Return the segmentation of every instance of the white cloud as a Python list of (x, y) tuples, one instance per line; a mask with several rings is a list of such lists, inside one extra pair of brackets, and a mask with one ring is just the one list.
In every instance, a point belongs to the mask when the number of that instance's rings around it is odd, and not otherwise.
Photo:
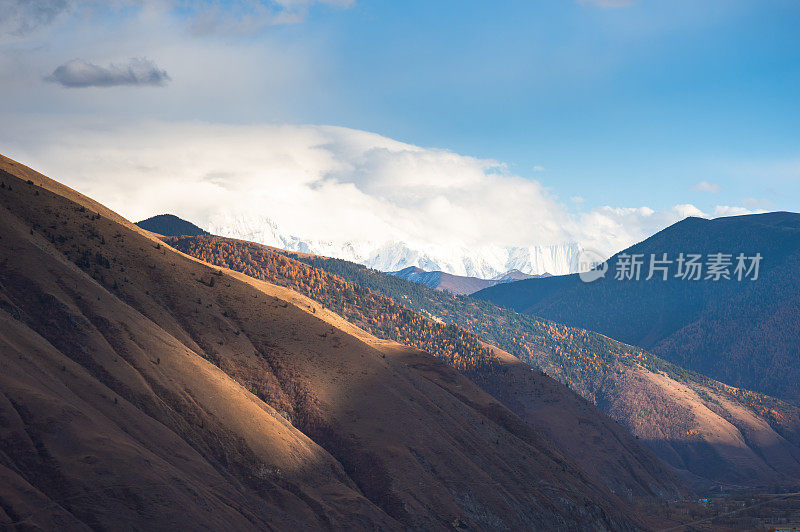
[(706, 181), (701, 181), (691, 187), (692, 190), (697, 191), (706, 192), (715, 194), (721, 192), (722, 189), (720, 185)]
[(0, 34), (15, 37), (24, 37), (52, 24), (55, 20), (70, 9), (72, 2), (68, 0), (1, 0), (0, 5)]
[[(82, 4), (67, 21), (54, 24), (52, 35), (23, 42), (0, 44), (0, 93), (9, 104), (4, 112), (22, 111), (61, 114), (75, 113), (103, 116), (112, 124), (128, 117), (168, 117), (172, 120), (201, 117), (208, 120), (251, 121), (257, 117), (271, 121), (288, 121), (303, 113), (312, 114), (311, 109), (330, 93), (324, 88), (332, 77), (333, 62), (317, 40), (287, 38), (279, 32), (270, 32), (255, 39), (200, 39), (187, 36), (186, 20), (172, 11), (166, 0), (140, 0), (142, 7), (121, 8), (127, 0), (107, 0), (104, 7)], [(125, 90), (125, 100), (121, 103), (119, 90), (63, 90), (62, 85), (42, 80), (71, 58), (82, 58), (100, 69), (113, 70), (109, 65), (123, 63), (130, 57), (145, 57), (155, 61), (150, 73), (166, 70), (172, 80), (161, 90)], [(70, 64), (61, 80), (74, 82), (78, 70), (97, 70), (90, 65)], [(102, 72), (93, 79), (120, 79), (120, 72)], [(164, 76), (137, 76), (135, 70), (131, 80), (165, 80)]]
[(572, 234), (577, 235), (576, 240), (584, 246), (601, 254), (609, 255), (640, 241), (668, 226), (689, 216), (709, 217), (710, 216), (689, 203), (657, 211), (646, 206), (629, 208), (623, 208), (606, 206), (578, 214), (576, 221), (568, 220), (563, 222), (570, 225)]
[(538, 165), (536, 165), (532, 167), (532, 170), (535, 172), (545, 172), (546, 170), (546, 168), (542, 166)]
[(316, 5), (326, 5), (338, 8), (350, 8), (356, 0), (233, 0), (224, 2), (217, 0), (0, 0), (0, 41), (19, 40), (45, 33), (60, 21), (75, 19), (90, 20), (97, 16), (102, 16), (110, 11), (127, 18), (133, 18), (144, 13), (164, 15), (169, 13), (176, 14), (183, 18), (186, 27), (196, 35), (256, 34), (272, 26), (300, 23), (305, 20), (310, 9)]
[(165, 70), (160, 69), (151, 61), (145, 58), (133, 58), (122, 64), (111, 64), (106, 67), (96, 65), (80, 59), (71, 60), (57, 67), (45, 80), (56, 83), (69, 88), (104, 87), (127, 85), (128, 86), (163, 86), (171, 79)]
[(580, 196), (572, 196), (570, 199), (570, 201), (576, 204), (581, 204), (585, 203), (585, 198), (584, 198)]
[[(607, 254), (620, 250), (685, 217), (709, 216), (690, 204), (657, 211), (647, 207), (625, 208), (604, 207), (574, 214), (537, 181), (515, 176), (501, 163), (403, 143), (366, 131), (326, 126), (232, 126), (201, 123), (129, 123), (108, 127), (70, 119), (57, 123), (50, 121), (22, 121), (0, 131), (0, 150), (101, 201), (133, 221), (161, 213), (173, 213), (205, 226), (216, 217), (269, 217), (290, 235), (317, 240), (368, 242), (402, 241), (420, 248), (443, 246), (551, 245), (572, 241)], [(721, 206), (714, 215), (730, 212)]]
[(713, 217), (739, 216), (742, 215), (756, 214), (768, 212), (762, 209), (752, 209), (740, 206), (724, 206), (720, 205), (715, 207), (713, 213)]

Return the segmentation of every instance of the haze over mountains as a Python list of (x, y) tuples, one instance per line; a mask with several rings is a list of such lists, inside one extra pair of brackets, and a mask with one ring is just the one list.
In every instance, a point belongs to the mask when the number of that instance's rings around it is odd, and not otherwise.
[[(800, 355), (798, 344), (800, 331), (800, 214), (785, 212), (712, 219), (689, 218), (612, 257), (606, 277), (586, 284), (576, 275), (522, 281), (511, 286), (495, 286), (479, 292), (475, 296), (522, 312), (597, 331), (622, 341), (643, 347), (668, 360), (735, 386), (745, 387), (800, 404)], [(676, 276), (678, 265), (673, 263), (666, 282), (660, 272), (647, 282), (647, 267), (651, 253), (660, 258), (665, 254), (674, 261), (682, 254), (702, 254), (704, 264), (709, 255), (722, 253), (730, 255), (729, 279), (708, 279), (704, 270), (699, 281)], [(646, 258), (641, 280), (615, 280), (621, 256), (638, 254)], [(749, 258), (761, 254), (758, 280), (752, 280), (752, 274), (739, 282), (735, 272), (739, 252)]]

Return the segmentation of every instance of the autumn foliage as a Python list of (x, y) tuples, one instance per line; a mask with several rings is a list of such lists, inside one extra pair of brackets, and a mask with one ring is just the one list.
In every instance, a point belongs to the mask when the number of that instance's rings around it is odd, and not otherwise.
[(379, 338), (388, 339), (426, 351), (447, 362), (466, 374), (478, 374), (498, 371), (496, 355), (480, 341), (479, 337), (455, 325), (438, 322), (413, 311), (389, 298), (376, 293), (367, 288), (285, 256), (259, 244), (210, 236), (197, 237), (172, 237), (164, 240), (177, 249), (211, 264), (234, 270), (255, 278), (290, 288), (319, 302), (329, 309)]

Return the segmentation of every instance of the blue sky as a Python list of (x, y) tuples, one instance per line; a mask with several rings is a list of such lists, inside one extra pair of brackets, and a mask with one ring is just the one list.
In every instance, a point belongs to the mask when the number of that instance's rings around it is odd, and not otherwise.
[[(510, 217), (500, 226), (558, 225), (546, 235), (530, 231), (509, 238), (516, 241), (596, 238), (576, 233), (574, 226), (605, 216), (596, 226), (616, 237), (608, 246), (640, 238), (688, 213), (723, 214), (761, 209), (800, 211), (800, 1), (688, 0), (521, 1), (241, 0), (234, 1), (118, 0), (109, 3), (80, 0), (6, 0), (8, 6), (0, 16), (0, 118), (19, 127), (0, 136), (0, 150), (78, 184), (133, 218), (157, 205), (112, 204), (140, 168), (122, 164), (150, 152), (150, 145), (123, 155), (119, 142), (100, 161), (94, 154), (106, 148), (77, 141), (67, 153), (63, 139), (45, 133), (59, 127), (73, 139), (89, 138), (99, 128), (108, 131), (107, 142), (156, 120), (165, 136), (192, 123), (213, 127), (340, 126), (353, 130), (346, 141), (322, 132), (331, 167), (293, 156), (297, 174), (316, 175), (312, 188), (331, 181), (366, 197), (360, 207), (390, 210), (396, 218), (455, 216), (478, 203), (459, 183), (449, 183), (457, 193), (419, 188), (419, 205), (396, 203), (391, 195), (414, 196), (405, 189), (390, 190), (384, 182), (415, 182), (394, 170), (403, 167), (400, 144), (387, 148), (389, 139), (432, 150), (407, 168), (439, 178), (451, 169), (441, 151), (458, 155), (469, 170), (480, 167), (488, 186), (504, 175), (498, 190), (524, 179), (528, 204), (515, 205), (509, 212), (531, 212), (531, 218)], [(337, 169), (342, 166), (371, 175), (379, 149), (389, 149), (395, 158), (373, 182)], [(264, 161), (288, 160), (288, 151), (257, 162), (265, 182), (286, 169)], [(92, 159), (95, 164), (109, 164), (120, 180), (107, 184), (82, 161)], [(206, 166), (173, 168), (175, 174), (197, 173), (199, 180), (221, 173), (210, 160)], [(230, 171), (229, 188), (255, 170), (238, 166)], [(180, 146), (182, 138), (164, 137), (158, 142)], [(363, 131), (379, 134), (383, 140), (364, 141)], [(493, 204), (487, 212), (502, 217), (504, 208)], [(164, 165), (181, 157), (164, 153)]]
[[(310, 109), (300, 120), (340, 124), (374, 131), (421, 145), (446, 147), (462, 153), (506, 161), (520, 175), (536, 177), (566, 197), (578, 195), (593, 203), (653, 204), (654, 208), (684, 201), (706, 206), (716, 202), (736, 203), (751, 198), (770, 200), (776, 208), (797, 210), (800, 197), (800, 7), (799, 2), (674, 2), (641, 2), (618, 8), (603, 8), (591, 3), (549, 2), (472, 2), (366, 2), (346, 11), (320, 13), (309, 26), (291, 29), (329, 34), (337, 65), (330, 87), (337, 105)], [(723, 191), (710, 199), (689, 189), (699, 181), (718, 183)], [(547, 172), (533, 172), (538, 165)]]

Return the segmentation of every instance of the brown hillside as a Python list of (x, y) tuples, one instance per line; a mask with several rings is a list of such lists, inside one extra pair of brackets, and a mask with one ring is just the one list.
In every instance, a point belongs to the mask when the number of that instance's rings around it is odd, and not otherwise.
[(561, 384), (509, 354), (486, 344), (480, 337), (455, 325), (447, 325), (411, 310), (390, 298), (284, 255), (275, 249), (260, 244), (213, 236), (168, 238), (164, 239), (177, 249), (212, 264), (233, 269), (305, 294), (374, 335), (424, 350), (449, 363), (529, 423), (546, 434), (578, 461), (579, 465), (600, 480), (614, 492), (626, 498), (657, 497), (671, 499), (687, 497), (687, 490), (669, 468), (617, 423)]
[(172, 250), (102, 206), (7, 159), (1, 159), (0, 194), (0, 392), (0, 523), (53, 528), (389, 528), (629, 529), (635, 526), (625, 508), (532, 428), (453, 369), (425, 353), (372, 337), (294, 291), (208, 266)]
[(781, 400), (748, 390), (729, 386), (661, 359), (639, 348), (624, 344), (597, 333), (522, 314), (470, 297), (460, 297), (427, 288), (350, 262), (282, 251), (289, 256), (395, 300), (442, 323), (459, 326), (476, 334), (563, 383), (608, 414), (649, 446), (696, 489), (703, 491), (713, 488), (732, 489), (751, 488), (796, 487), (800, 478), (800, 409)]
[[(800, 469), (800, 409), (786, 402), (745, 389), (735, 388), (670, 363), (636, 347), (626, 345), (599, 334), (503, 309), (487, 302), (437, 291), (346, 261), (293, 253), (252, 243), (214, 237), (171, 239), (173, 244), (194, 255), (303, 291), (374, 334), (421, 347), (446, 360), (457, 360), (448, 353), (449, 342), (435, 341), (418, 318), (406, 321), (414, 327), (393, 327), (399, 312), (389, 310), (401, 302), (406, 312), (429, 317), (440, 329), (461, 328), (458, 337), (468, 341), (471, 333), (501, 348), (565, 384), (613, 418), (644, 443), (698, 491), (798, 485)], [(593, 471), (617, 493), (635, 496), (648, 493), (647, 480), (654, 470), (638, 459), (648, 473), (639, 471), (629, 462), (619, 460), (620, 453), (586, 451), (597, 436), (589, 423), (565, 424), (554, 430), (546, 421), (575, 420), (573, 415), (560, 415), (559, 410), (542, 407), (551, 404), (552, 396), (536, 399), (537, 385), (521, 372), (490, 372), (492, 387), (487, 387), (487, 373), (478, 367), (465, 373), (526, 420), (552, 436), (560, 447), (576, 457), (585, 469)], [(482, 360), (476, 350), (458, 360)], [(609, 440), (606, 434), (598, 439), (601, 450)], [(470, 349), (470, 342), (463, 341), (458, 349)], [(631, 448), (630, 437), (619, 442)], [(375, 305), (381, 296), (390, 303)], [(346, 286), (337, 288), (334, 277)], [(355, 296), (362, 303), (352, 304)], [(605, 453), (606, 459), (595, 458)]]

